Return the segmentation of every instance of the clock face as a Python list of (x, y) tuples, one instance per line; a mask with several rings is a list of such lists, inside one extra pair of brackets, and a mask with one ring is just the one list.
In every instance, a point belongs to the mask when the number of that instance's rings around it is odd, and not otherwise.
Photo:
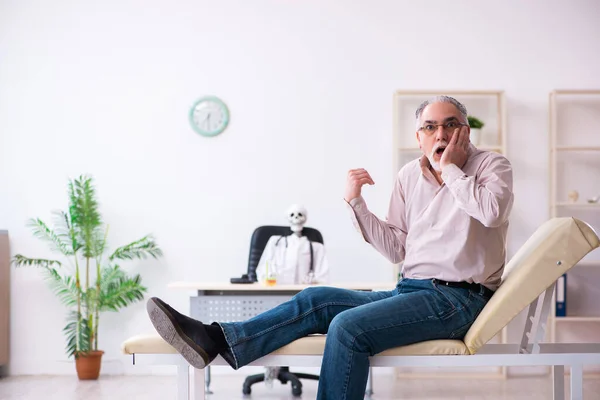
[(192, 107), (189, 114), (190, 122), (195, 131), (204, 136), (214, 136), (219, 134), (225, 130), (229, 122), (229, 112), (225, 103), (216, 97), (212, 96), (200, 98)]

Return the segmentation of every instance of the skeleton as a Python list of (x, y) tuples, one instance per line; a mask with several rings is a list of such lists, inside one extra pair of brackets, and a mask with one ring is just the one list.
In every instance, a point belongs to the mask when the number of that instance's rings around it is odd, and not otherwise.
[[(303, 228), (307, 220), (307, 211), (302, 205), (294, 204), (287, 209), (286, 216), (289, 223), (291, 231), (297, 236), (301, 236)], [(272, 388), (274, 380), (279, 379), (279, 375), (280, 367), (265, 367), (264, 381), (268, 388)], [(314, 274), (311, 270), (307, 279), (307, 283), (312, 283), (314, 279)]]
[(287, 218), (290, 224), (290, 228), (296, 235), (300, 236), (303, 228), (307, 220), (307, 213), (306, 209), (302, 206), (297, 204), (293, 204), (288, 208), (287, 213)]

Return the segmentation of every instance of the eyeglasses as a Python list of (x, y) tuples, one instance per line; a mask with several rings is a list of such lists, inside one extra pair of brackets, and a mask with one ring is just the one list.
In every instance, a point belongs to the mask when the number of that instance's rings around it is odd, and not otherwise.
[(438, 129), (438, 127), (442, 127), (443, 131), (448, 134), (452, 133), (457, 128), (461, 126), (468, 126), (467, 124), (456, 122), (458, 121), (451, 121), (444, 124), (428, 124), (423, 126), (419, 128), (419, 131), (423, 131), (426, 135), (430, 136), (434, 134)]

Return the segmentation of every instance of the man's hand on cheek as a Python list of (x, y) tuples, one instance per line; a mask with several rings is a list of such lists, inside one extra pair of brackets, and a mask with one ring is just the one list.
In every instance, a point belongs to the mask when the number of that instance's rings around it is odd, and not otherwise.
[(466, 125), (456, 129), (448, 145), (444, 151), (440, 160), (440, 167), (443, 168), (450, 164), (454, 164), (460, 168), (463, 167), (467, 159), (467, 152), (469, 145), (469, 129)]

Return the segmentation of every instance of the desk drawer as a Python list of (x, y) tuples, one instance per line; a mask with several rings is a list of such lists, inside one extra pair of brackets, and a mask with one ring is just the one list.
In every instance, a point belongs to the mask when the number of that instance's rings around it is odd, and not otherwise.
[(211, 323), (216, 321), (221, 322), (232, 322), (246, 320), (256, 315), (273, 308), (278, 305), (290, 299), (292, 295), (266, 295), (207, 295), (192, 297), (190, 299), (190, 316), (201, 321), (206, 324)]

